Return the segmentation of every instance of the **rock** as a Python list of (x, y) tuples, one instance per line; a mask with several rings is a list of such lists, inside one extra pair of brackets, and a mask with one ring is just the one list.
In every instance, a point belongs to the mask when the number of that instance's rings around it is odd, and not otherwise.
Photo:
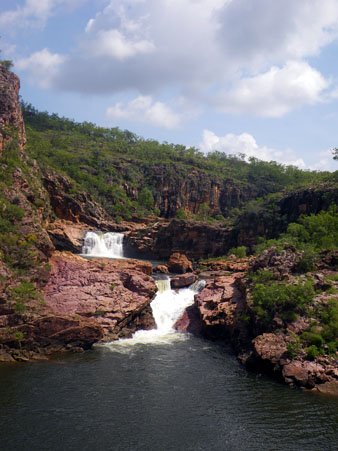
[(45, 187), (49, 195), (51, 205), (58, 218), (77, 223), (81, 222), (88, 225), (95, 227), (101, 230), (106, 230), (107, 226), (106, 219), (106, 214), (102, 207), (95, 202), (87, 192), (77, 193), (72, 192), (73, 184), (69, 178), (49, 169), (48, 170), (44, 170), (42, 180)]
[(321, 393), (336, 396), (338, 396), (338, 381), (337, 379), (333, 379), (329, 381), (322, 384), (318, 384), (316, 387), (316, 391), (317, 390)]
[(44, 290), (46, 306), (58, 314), (67, 315), (78, 315), (83, 318), (90, 318), (102, 326), (105, 338), (117, 334), (138, 316), (150, 303), (157, 289), (153, 279), (148, 276), (152, 270), (151, 263), (134, 260), (116, 260), (94, 259), (89, 261), (85, 259), (67, 252), (56, 252), (50, 260), (52, 268), (50, 278)]
[(273, 365), (279, 362), (281, 358), (285, 357), (287, 349), (287, 344), (283, 334), (264, 333), (253, 340), (255, 354), (262, 360), (270, 361)]
[(295, 360), (290, 363), (284, 366), (282, 372), (282, 373), (284, 377), (287, 382), (294, 382), (298, 384), (296, 385), (300, 385), (305, 387), (308, 385), (309, 373), (303, 362), (296, 360)]
[(154, 272), (159, 273), (168, 274), (169, 272), (168, 267), (165, 265), (159, 265), (154, 268)]
[(68, 344), (68, 349), (75, 347), (81, 347), (82, 349), (86, 349), (90, 348), (92, 344), (103, 338), (103, 328), (96, 322), (87, 318), (71, 318), (64, 315), (57, 315), (53, 316), (48, 316), (40, 318), (33, 322), (23, 326), (19, 329), (24, 333), (25, 340), (31, 339), (42, 347), (60, 345), (65, 348)]
[(77, 224), (63, 220), (55, 222), (49, 225), (47, 230), (50, 237), (54, 245), (56, 250), (63, 251), (69, 251), (75, 253), (80, 253), (82, 249), (84, 235), (88, 230), (88, 226), (84, 224)]
[(176, 322), (173, 327), (176, 330), (180, 332), (187, 332), (196, 335), (201, 335), (203, 326), (201, 319), (198, 309), (195, 304), (186, 308), (183, 314)]
[(170, 281), (171, 287), (171, 288), (175, 289), (176, 288), (181, 288), (186, 287), (194, 283), (198, 278), (195, 274), (191, 273), (187, 273), (179, 276), (172, 277)]
[(184, 255), (177, 252), (171, 255), (167, 266), (169, 271), (173, 273), (179, 273), (183, 274), (187, 272), (192, 272), (193, 270), (192, 264), (190, 260)]
[(253, 260), (253, 257), (243, 258), (238, 258), (234, 256), (231, 259), (231, 255), (229, 258), (225, 258), (221, 260), (209, 261), (203, 261), (199, 263), (208, 269), (207, 270), (217, 271), (218, 272), (224, 271), (238, 272), (247, 271), (249, 266), (249, 262)]
[(301, 251), (297, 252), (293, 246), (286, 247), (281, 253), (276, 246), (272, 246), (267, 249), (259, 256), (250, 263), (249, 268), (250, 270), (255, 272), (259, 270), (268, 270), (273, 272), (276, 278), (280, 280), (287, 278), (288, 275), (296, 271), (299, 263), (302, 257), (303, 252)]
[(237, 327), (237, 318), (244, 304), (244, 299), (237, 282), (243, 275), (243, 273), (236, 273), (230, 276), (223, 276), (213, 279), (207, 281), (204, 289), (199, 293), (195, 295), (195, 305), (198, 310), (202, 326), (202, 331), (204, 335), (210, 338), (223, 338), (230, 339)]
[(131, 247), (143, 253), (149, 253), (160, 258), (169, 258), (173, 252), (178, 252), (185, 255), (189, 258), (204, 258), (226, 254), (229, 248), (236, 245), (236, 241), (232, 237), (232, 231), (222, 226), (200, 222), (196, 222), (173, 219), (170, 223), (162, 223), (146, 227), (141, 233), (138, 231), (128, 233), (127, 241)]
[(11, 355), (11, 354), (4, 349), (0, 349), (0, 362), (15, 362), (15, 360)]
[[(14, 73), (7, 70), (0, 64), (0, 126), (2, 129), (6, 127), (11, 126), (18, 131), (18, 143), (22, 151), (26, 141), (26, 139), (24, 124), (21, 109), (18, 102), (18, 95), (20, 87), (20, 80)], [(4, 130), (0, 134), (0, 155), (4, 147), (5, 143), (11, 140), (10, 134), (6, 134)]]

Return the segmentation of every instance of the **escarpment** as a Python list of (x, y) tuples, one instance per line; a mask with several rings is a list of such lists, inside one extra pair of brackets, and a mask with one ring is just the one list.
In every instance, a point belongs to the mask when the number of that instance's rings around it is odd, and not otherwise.
[(10, 141), (15, 137), (17, 140), (21, 151), (26, 142), (25, 129), (21, 109), (18, 103), (18, 95), (20, 87), (20, 80), (14, 73), (7, 70), (0, 64), (0, 126), (1, 130), (0, 137), (0, 152), (4, 150), (5, 143)]

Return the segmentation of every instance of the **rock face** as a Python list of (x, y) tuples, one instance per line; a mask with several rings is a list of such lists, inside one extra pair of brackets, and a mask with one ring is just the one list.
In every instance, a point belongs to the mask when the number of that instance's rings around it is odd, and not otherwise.
[[(140, 317), (142, 313), (150, 303), (156, 291), (156, 286), (153, 280), (149, 275), (153, 271), (150, 263), (133, 260), (123, 260), (113, 261), (101, 259), (88, 261), (80, 257), (67, 253), (56, 252), (50, 260), (52, 267), (50, 278), (44, 290), (47, 307), (60, 314), (71, 315), (78, 315), (85, 318), (91, 318), (103, 328), (105, 340), (119, 337), (120, 332), (124, 337), (123, 328), (133, 321), (138, 329), (142, 327), (141, 320), (135, 321), (135, 317)], [(146, 327), (150, 327), (148, 317)], [(153, 321), (151, 329), (155, 326)]]
[(145, 174), (145, 177), (150, 176), (156, 189), (156, 193), (154, 197), (155, 207), (159, 209), (163, 217), (170, 218), (174, 217), (178, 209), (182, 209), (186, 212), (198, 214), (201, 204), (207, 204), (210, 209), (210, 214), (215, 214), (219, 213), (225, 215), (233, 208), (238, 208), (245, 202), (253, 198), (254, 193), (251, 192), (248, 187), (242, 186), (232, 180), (226, 180), (212, 176), (208, 176), (203, 172), (194, 169), (187, 171), (173, 164), (169, 165), (162, 165), (158, 164), (153, 168), (151, 174)]
[(325, 184), (319, 185), (314, 188), (301, 189), (284, 195), (280, 200), (269, 204), (269, 209), (273, 212), (263, 216), (259, 210), (256, 214), (252, 213), (248, 213), (241, 216), (234, 230), (233, 242), (234, 240), (237, 246), (245, 246), (251, 249), (256, 245), (259, 237), (262, 236), (269, 239), (278, 237), (280, 233), (285, 232), (289, 223), (297, 221), (300, 215), (305, 214), (316, 214), (323, 210), (327, 210), (332, 203), (338, 204), (338, 192), (337, 185), (333, 183), (332, 185)]
[(160, 258), (168, 258), (174, 252), (179, 252), (184, 254), (189, 258), (205, 258), (209, 256), (214, 256), (225, 255), (232, 246), (236, 243), (233, 239), (233, 231), (222, 227), (199, 222), (190, 222), (173, 220), (169, 223), (165, 224), (158, 223), (141, 231), (132, 232), (128, 235), (127, 240), (129, 244), (140, 252), (147, 254), (152, 254)]
[(18, 133), (18, 141), (21, 151), (26, 141), (24, 124), (21, 109), (18, 103), (18, 95), (20, 87), (20, 80), (15, 74), (7, 70), (0, 64), (0, 126), (1, 130), (0, 137), (0, 155), (6, 142), (10, 140), (10, 136), (2, 129), (13, 126)]
[(105, 220), (106, 218), (106, 212), (96, 203), (91, 199), (90, 195), (84, 192), (80, 193), (72, 193), (73, 184), (68, 178), (54, 171), (46, 170), (43, 174), (43, 183), (49, 195), (51, 205), (58, 218), (77, 223), (81, 222), (100, 229), (105, 231), (107, 227)]
[(63, 251), (69, 251), (75, 253), (80, 253), (82, 249), (83, 239), (85, 235), (88, 230), (88, 226), (82, 224), (78, 224), (67, 221), (61, 221), (57, 221), (50, 224), (47, 229), (50, 238), (54, 245), (56, 250)]

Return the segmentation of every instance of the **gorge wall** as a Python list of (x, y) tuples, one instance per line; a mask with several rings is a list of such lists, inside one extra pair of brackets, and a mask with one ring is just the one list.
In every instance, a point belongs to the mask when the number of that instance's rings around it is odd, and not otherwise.
[(3, 149), (6, 141), (10, 141), (10, 136), (13, 132), (17, 132), (19, 146), (22, 149), (26, 141), (25, 129), (21, 109), (18, 103), (18, 95), (20, 87), (20, 80), (15, 74), (7, 70), (2, 66), (0, 64), (0, 153)]

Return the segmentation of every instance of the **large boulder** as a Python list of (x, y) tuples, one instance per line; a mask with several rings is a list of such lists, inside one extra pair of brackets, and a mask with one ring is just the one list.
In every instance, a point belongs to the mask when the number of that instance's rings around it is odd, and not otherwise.
[(192, 272), (193, 270), (192, 264), (190, 260), (183, 254), (181, 254), (177, 252), (176, 252), (171, 255), (167, 265), (169, 271), (173, 273), (178, 273), (183, 274), (187, 272)]
[(188, 273), (173, 277), (170, 281), (171, 287), (172, 288), (174, 289), (181, 288), (189, 286), (195, 282), (198, 278), (195, 274), (191, 273)]
[[(46, 305), (57, 314), (68, 315), (77, 315), (83, 318), (90, 318), (103, 327), (104, 339), (108, 340), (117, 337), (121, 332), (123, 328), (127, 326), (148, 307), (157, 289), (153, 280), (150, 276), (152, 269), (151, 263), (134, 260), (116, 260), (100, 259), (88, 260), (67, 252), (56, 252), (50, 260), (52, 268), (50, 278), (44, 290)], [(147, 315), (147, 327), (149, 327), (149, 319)], [(143, 326), (137, 322), (138, 328)]]

